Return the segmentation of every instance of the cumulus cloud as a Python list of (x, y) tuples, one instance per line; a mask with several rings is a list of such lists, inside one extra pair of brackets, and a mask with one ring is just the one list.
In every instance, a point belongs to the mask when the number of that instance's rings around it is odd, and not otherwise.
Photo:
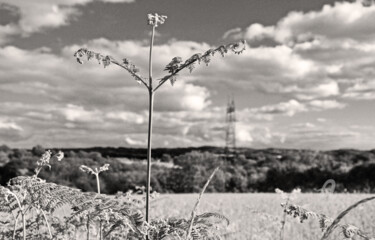
[(138, 146), (145, 147), (146, 143), (145, 141), (136, 140), (132, 138), (127, 136), (126, 138), (125, 136), (125, 143), (131, 146)]
[(358, 132), (354, 131), (342, 126), (338, 126), (330, 125), (329, 128), (325, 127), (317, 126), (313, 127), (299, 126), (288, 126), (288, 132), (285, 139), (284, 143), (282, 145), (289, 148), (291, 147), (295, 148), (312, 149), (330, 150), (340, 148), (348, 148), (359, 147), (361, 148), (368, 147), (368, 144), (364, 145), (363, 142), (357, 141), (361, 134)]
[(3, 129), (9, 129), (18, 131), (22, 131), (23, 129), (19, 125), (15, 123), (10, 121), (6, 121), (5, 119), (0, 119), (0, 128)]
[(298, 113), (313, 111), (321, 111), (333, 109), (342, 109), (346, 107), (346, 104), (339, 102), (335, 100), (314, 100), (305, 102), (301, 102), (294, 99), (292, 99), (286, 102), (282, 102), (275, 104), (262, 106), (262, 107), (241, 110), (239, 114), (240, 118), (244, 120), (248, 117), (256, 119), (273, 120), (275, 116), (279, 115), (280, 116), (286, 116), (291, 117)]
[[(69, 24), (80, 15), (80, 13), (77, 7), (94, 1), (92, 0), (36, 0), (32, 1), (16, 0), (3, 0), (1, 7), (9, 11), (16, 12), (20, 19), (15, 23), (11, 23), (4, 26), (0, 26), (0, 37), (3, 37), (3, 44), (9, 36), (18, 35), (28, 36), (35, 32), (39, 32), (45, 29), (52, 28), (57, 28)], [(113, 3), (131, 3), (135, 0), (101, 0), (102, 2)]]
[[(209, 145), (223, 146), (225, 133), (225, 107), (219, 105), (223, 103), (222, 97), (231, 89), (240, 93), (240, 106), (237, 110), (237, 137), (239, 146), (263, 147), (267, 146), (324, 148), (347, 145), (364, 134), (357, 129), (333, 126), (331, 121), (324, 120), (326, 116), (319, 117), (314, 113), (349, 107), (352, 99), (367, 100), (374, 99), (375, 38), (372, 24), (374, 7), (364, 8), (356, 2), (343, 2), (308, 13), (296, 12), (290, 13), (273, 26), (252, 25), (243, 31), (239, 28), (231, 30), (224, 34), (225, 38), (248, 38), (250, 45), (243, 55), (237, 56), (228, 55), (225, 60), (218, 56), (213, 57), (210, 67), (198, 66), (190, 76), (188, 71), (181, 72), (173, 88), (168, 82), (156, 94), (154, 121), (154, 142), (156, 147), (192, 146)], [(27, 50), (12, 46), (0, 47), (0, 114), (9, 118), (0, 123), (0, 135), (2, 140), (14, 133), (13, 142), (18, 146), (29, 146), (35, 143), (50, 143), (52, 148), (57, 145), (76, 146), (77, 141), (83, 146), (103, 145), (122, 146), (146, 146), (148, 95), (143, 85), (139, 85), (121, 69), (112, 65), (104, 69), (93, 61), (81, 66), (71, 57), (77, 49), (84, 47), (112, 56), (120, 60), (125, 57), (131, 60), (147, 76), (149, 46), (141, 41), (110, 41), (104, 38), (90, 40), (85, 44), (78, 44), (64, 47), (59, 54), (46, 48)], [(6, 40), (12, 34), (26, 35), (49, 28), (70, 24), (79, 14), (77, 6), (88, 3), (92, 0), (68, 0), (38, 1), (38, 7), (26, 12), (32, 6), (24, 1), (17, 0), (8, 2), (19, 7), (20, 21), (0, 27), (0, 38)], [(175, 55), (186, 59), (196, 53), (203, 52), (212, 47), (206, 43), (172, 40), (154, 46), (154, 76), (155, 82), (165, 74), (164, 67)], [(289, 125), (278, 119), (290, 119), (314, 112), (313, 120), (299, 125)], [(51, 18), (46, 22), (41, 21), (41, 17)], [(121, 0), (106, 0), (113, 3)], [(245, 96), (250, 104), (244, 101)]]
[(374, 100), (375, 98), (375, 81), (367, 81), (363, 82), (354, 84), (351, 88), (350, 86), (343, 95), (344, 99), (345, 98), (360, 100)]
[(307, 109), (305, 105), (301, 103), (296, 100), (292, 99), (287, 102), (282, 102), (278, 104), (273, 105), (269, 105), (263, 106), (259, 108), (254, 108), (249, 111), (255, 114), (263, 114), (268, 115), (279, 114), (283, 115), (292, 116), (299, 112), (303, 112), (308, 110)]
[(60, 109), (61, 113), (65, 116), (66, 120), (73, 122), (86, 122), (97, 121), (101, 119), (100, 117), (99, 119), (100, 113), (97, 111), (89, 111), (84, 109), (84, 107), (71, 104), (69, 104), (64, 108)]
[(322, 39), (326, 38), (333, 39), (349, 39), (366, 42), (374, 40), (375, 36), (374, 32), (375, 28), (371, 23), (375, 21), (374, 12), (375, 14), (375, 6), (366, 7), (361, 4), (361, 1), (351, 2), (344, 1), (342, 2), (337, 2), (333, 5), (325, 5), (320, 11), (313, 11), (305, 13), (301, 12), (290, 12), (287, 16), (283, 18), (274, 26), (264, 26), (258, 23), (251, 24), (241, 35), (237, 35), (236, 38), (244, 37), (250, 40), (257, 40), (267, 38), (272, 38), (278, 42), (284, 44), (293, 44), (311, 41), (315, 39)]
[(23, 127), (22, 127), (17, 123), (9, 119), (5, 118), (0, 118), (0, 139), (5, 139), (8, 141), (17, 141), (22, 140), (27, 138), (28, 136), (24, 131)]
[(341, 109), (346, 107), (346, 104), (338, 102), (335, 100), (313, 100), (308, 103), (308, 105), (312, 107), (312, 109), (319, 110), (317, 111), (321, 110), (336, 109)]
[[(277, 55), (267, 61), (272, 69), (268, 71), (274, 76), (270, 82), (266, 77), (266, 72), (259, 76), (255, 75), (264, 69), (258, 66), (254, 74), (248, 74), (258, 80), (261, 89), (268, 92), (293, 94), (296, 98), (306, 100), (334, 96), (342, 96), (353, 99), (370, 100), (374, 98), (374, 89), (371, 83), (374, 78), (373, 66), (375, 65), (375, 19), (375, 5), (364, 6), (361, 1), (342, 1), (331, 5), (327, 4), (322, 9), (308, 12), (291, 12), (281, 19), (275, 25), (267, 26), (255, 23), (243, 30), (236, 29), (227, 31), (226, 37), (237, 39), (245, 38), (252, 46), (254, 42), (261, 43), (255, 49), (251, 49), (251, 56), (254, 52), (273, 53)], [(283, 64), (297, 70), (289, 69), (285, 67), (280, 69)], [(274, 64), (274, 59), (283, 60), (278, 63)], [(269, 45), (270, 40), (274, 41), (274, 45)], [(266, 58), (269, 54), (263, 54)]]
[[(18, 146), (43, 142), (50, 136), (54, 135), (58, 144), (71, 144), (72, 139), (69, 135), (77, 136), (77, 141), (83, 140), (85, 134), (93, 136), (80, 143), (86, 146), (101, 145), (99, 140), (114, 146), (129, 145), (135, 144), (130, 139), (140, 142), (147, 130), (147, 124), (148, 94), (143, 85), (139, 85), (124, 71), (116, 66), (112, 65), (105, 69), (95, 62), (90, 62), (82, 66), (77, 63), (73, 57), (74, 51), (83, 46), (74, 45), (65, 47), (59, 55), (44, 48), (32, 50), (27, 50), (12, 46), (6, 46), (0, 49), (0, 72), (2, 76), (0, 83), (0, 99), (2, 103), (0, 110), (1, 115), (17, 118), (22, 125), (26, 127), (24, 132), (31, 137), (14, 139)], [(168, 82), (156, 93), (154, 136), (166, 136), (167, 140), (159, 142), (156, 146), (162, 147), (176, 142), (185, 144), (210, 142), (216, 145), (223, 137), (214, 131), (204, 138), (195, 133), (202, 130), (198, 126), (201, 122), (208, 124), (212, 118), (216, 118), (218, 114), (213, 110), (206, 111), (211, 103), (211, 93), (206, 87), (197, 85), (192, 81), (184, 79), (187, 73), (181, 75), (173, 87)], [(86, 47), (105, 54), (109, 54), (121, 59), (121, 55), (130, 59), (140, 66), (147, 66), (148, 48), (142, 42), (134, 41), (124, 41), (112, 42), (105, 39), (98, 39), (88, 43)], [(155, 46), (155, 51), (160, 53), (160, 58), (155, 65), (156, 76), (166, 74), (160, 70), (178, 53), (185, 58), (195, 53), (196, 49), (206, 48), (208, 44), (201, 44), (190, 42), (173, 42), (170, 44)], [(41, 133), (36, 133), (41, 129), (49, 129)], [(223, 113), (219, 113), (221, 122)]]

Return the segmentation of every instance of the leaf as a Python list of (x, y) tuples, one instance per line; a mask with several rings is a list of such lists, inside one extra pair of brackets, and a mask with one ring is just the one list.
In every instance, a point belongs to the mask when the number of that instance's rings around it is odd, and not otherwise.
[(101, 64), (102, 56), (101, 54), (97, 53), (94, 54), (94, 55), (96, 59), (97, 59), (99, 64)]
[(177, 75), (173, 75), (170, 79), (170, 82), (173, 87), (174, 84), (177, 80)]
[(106, 57), (102, 59), (103, 64), (104, 68), (105, 68), (110, 65), (111, 61), (110, 57), (108, 56), (106, 56)]
[(83, 64), (82, 57), (86, 55), (88, 61), (95, 58), (97, 60), (99, 64), (103, 64), (104, 68), (105, 68), (111, 64), (111, 63), (119, 66), (123, 68), (129, 72), (135, 79), (138, 83), (143, 83), (147, 86), (143, 77), (138, 74), (139, 70), (135, 65), (131, 63), (128, 59), (124, 58), (122, 63), (119, 62), (115, 60), (115, 59), (108, 55), (105, 56), (99, 53), (94, 52), (89, 50), (85, 48), (82, 48), (77, 51), (74, 54), (78, 63)]
[(206, 65), (207, 66), (208, 66), (211, 60), (210, 55), (204, 55), (201, 59)]
[(172, 73), (172, 74), (176, 72), (180, 67), (182, 60), (182, 58), (180, 57), (174, 57), (168, 65), (166, 66), (164, 70), (170, 72), (168, 73)]
[(190, 72), (191, 74), (192, 72), (195, 68), (195, 63), (190, 63), (192, 64), (188, 65), (188, 68)]

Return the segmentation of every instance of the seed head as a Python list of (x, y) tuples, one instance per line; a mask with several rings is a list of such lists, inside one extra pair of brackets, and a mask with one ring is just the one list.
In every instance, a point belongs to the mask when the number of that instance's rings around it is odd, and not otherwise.
[(158, 24), (164, 24), (165, 20), (166, 18), (167, 20), (167, 16), (163, 15), (160, 15), (156, 13), (154, 14), (148, 14), (148, 25), (151, 25), (155, 27), (158, 27)]

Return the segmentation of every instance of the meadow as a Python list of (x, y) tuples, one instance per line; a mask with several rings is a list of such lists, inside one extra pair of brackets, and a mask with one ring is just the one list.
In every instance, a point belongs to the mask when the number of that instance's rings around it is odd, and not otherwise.
[[(199, 237), (207, 236), (207, 232), (223, 239), (363, 239), (368, 239), (375, 234), (373, 210), (374, 205), (371, 201), (361, 204), (341, 219), (339, 225), (328, 238), (322, 238), (323, 234), (338, 215), (350, 206), (362, 199), (374, 196), (370, 194), (358, 194), (360, 190), (367, 189), (372, 193), (374, 183), (371, 169), (374, 155), (367, 152), (340, 152), (340, 156), (345, 157), (346, 162), (334, 157), (335, 152), (320, 153), (314, 160), (302, 160), (306, 154), (301, 151), (302, 157), (293, 151), (283, 152), (275, 150), (245, 152), (234, 161), (227, 161), (216, 154), (207, 152), (189, 152), (181, 155), (162, 157), (166, 162), (155, 161), (154, 170), (157, 174), (153, 184), (154, 188), (150, 205), (150, 225), (145, 222), (145, 192), (144, 183), (145, 161), (102, 157), (100, 153), (79, 151), (75, 153), (70, 151), (53, 153), (40, 147), (22, 151), (2, 147), (8, 162), (0, 168), (3, 185), (0, 192), (2, 218), (0, 239), (20, 239), (23, 235), (23, 224), (26, 230), (26, 239), (144, 239), (147, 233), (153, 235), (152, 239), (186, 239), (190, 224), (194, 231), (201, 231)], [(212, 167), (220, 165), (219, 169), (209, 183), (200, 201), (200, 206), (195, 207), (199, 195), (213, 171)], [(297, 170), (304, 166), (314, 166), (319, 162), (324, 170), (305, 169), (305, 173)], [(286, 198), (293, 189), (292, 186), (301, 188), (303, 193), (295, 193), (293, 200)], [(240, 190), (248, 191), (252, 188), (256, 192), (266, 189), (269, 193), (233, 193)], [(363, 154), (367, 156), (360, 165), (356, 166), (353, 161)], [(273, 159), (276, 153), (283, 154), (283, 161), (277, 162)], [(321, 182), (328, 179), (325, 183), (335, 180), (336, 184), (328, 187)], [(350, 171), (342, 172), (341, 165), (352, 166)], [(260, 175), (264, 169), (269, 169), (264, 178), (253, 178)], [(285, 193), (275, 193), (276, 187), (283, 187)], [(298, 161), (298, 168), (285, 168)], [(316, 193), (320, 188), (330, 192)], [(24, 225), (20, 217), (24, 214), (26, 220)], [(321, 219), (330, 221), (322, 226)], [(193, 237), (187, 239), (217, 239)], [(48, 234), (47, 221), (52, 232)], [(329, 166), (336, 166), (328, 173)], [(196, 219), (192, 226), (191, 219)], [(197, 213), (192, 217), (195, 208)], [(228, 193), (219, 191), (233, 191)], [(18, 205), (16, 195), (20, 201)]]
[[(230, 220), (225, 239), (264, 240), (279, 239), (283, 209), (280, 204), (283, 200), (279, 194), (273, 193), (228, 194), (208, 193), (202, 197), (200, 208), (197, 212), (218, 212), (223, 214)], [(343, 194), (321, 193), (300, 193), (293, 202), (315, 212), (322, 213), (333, 218), (352, 204), (360, 200), (369, 196), (368, 194)], [(188, 217), (192, 209), (197, 198), (196, 194), (163, 194), (153, 203), (152, 214), (152, 218), (179, 217)], [(322, 233), (317, 220), (307, 220), (302, 223), (297, 219), (287, 215), (284, 233), (284, 239), (303, 240), (321, 239)], [(359, 228), (371, 236), (375, 236), (375, 217), (373, 213), (375, 209), (375, 203), (369, 202), (360, 206), (348, 214), (342, 221), (342, 223), (350, 224)], [(338, 230), (332, 234), (331, 239), (347, 239)]]

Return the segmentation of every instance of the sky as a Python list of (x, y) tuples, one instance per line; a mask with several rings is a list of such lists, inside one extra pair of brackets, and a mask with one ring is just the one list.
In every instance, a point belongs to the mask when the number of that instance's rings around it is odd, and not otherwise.
[(106, 146), (143, 148), (147, 146), (148, 98), (147, 89), (135, 81), (127, 72), (115, 65), (105, 68), (93, 61), (79, 65), (73, 56), (74, 52), (83, 47), (119, 59), (126, 58), (140, 68), (142, 76), (148, 76), (148, 59), (151, 27), (147, 23), (147, 13), (156, 13), (168, 16), (164, 24), (157, 27), (153, 52), (153, 74), (155, 83), (168, 72), (162, 70), (175, 57), (187, 58), (223, 44), (245, 40), (247, 49), (240, 55), (214, 56), (209, 66), (200, 63), (191, 74), (188, 70), (182, 72), (174, 85), (166, 83), (155, 93), (153, 147), (225, 146), (225, 117), (228, 98), (233, 95), (236, 105), (236, 145), (241, 147), (260, 148), (291, 148), (325, 150), (344, 148), (375, 149), (375, 6), (372, 2), (321, 0), (152, 0), (0, 0), (0, 143), (11, 147), (30, 148), (38, 144), (50, 148)]

